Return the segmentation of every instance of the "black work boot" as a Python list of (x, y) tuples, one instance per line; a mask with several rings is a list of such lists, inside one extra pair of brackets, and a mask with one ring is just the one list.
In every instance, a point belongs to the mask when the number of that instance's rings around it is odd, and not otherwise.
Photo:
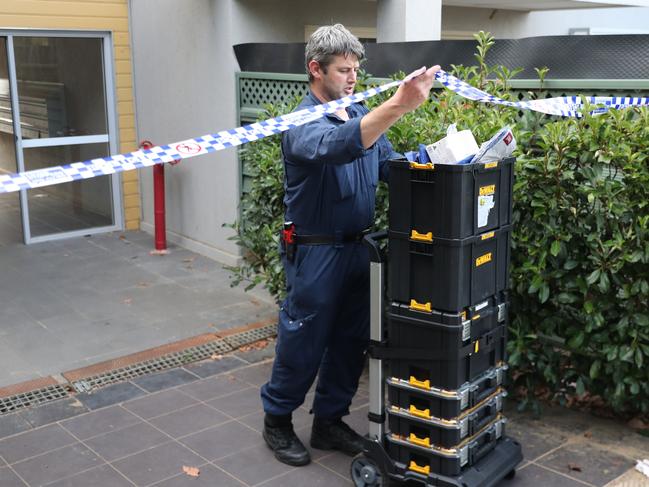
[(310, 455), (303, 444), (295, 434), (291, 420), (291, 415), (281, 416), (272, 415), (267, 413), (264, 419), (263, 437), (270, 449), (273, 450), (276, 459), (283, 463), (293, 466), (301, 466), (310, 463)]
[(315, 417), (313, 423), (310, 444), (313, 448), (327, 450), (338, 450), (350, 456), (354, 456), (362, 452), (364, 443), (363, 438), (339, 418), (335, 419), (324, 419)]

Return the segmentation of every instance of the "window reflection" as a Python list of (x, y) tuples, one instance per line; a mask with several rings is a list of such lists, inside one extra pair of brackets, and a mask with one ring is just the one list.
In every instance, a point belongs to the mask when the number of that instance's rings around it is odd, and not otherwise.
[[(32, 237), (34, 237), (95, 227), (109, 226), (114, 224), (110, 175), (28, 190), (29, 221)], [(85, 144), (81, 145), (30, 148), (24, 150), (25, 168), (31, 170), (60, 165), (103, 156), (108, 152), (107, 144)]]
[(5, 173), (11, 173), (16, 171), (15, 148), (12, 111), (8, 70), (8, 63), (6, 51), (6, 38), (0, 37), (0, 174)]
[(14, 47), (23, 139), (29, 139), (104, 134), (108, 132), (107, 123), (101, 39), (79, 38), (17, 37), (14, 40)]

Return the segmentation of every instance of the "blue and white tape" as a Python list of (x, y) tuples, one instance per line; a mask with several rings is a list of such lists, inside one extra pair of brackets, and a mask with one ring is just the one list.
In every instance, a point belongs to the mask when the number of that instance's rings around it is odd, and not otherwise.
[[(450, 74), (440, 70), (436, 79), (449, 89), (468, 99), (481, 102), (497, 104), (522, 109), (527, 109), (550, 115), (581, 117), (584, 106), (584, 98), (575, 96), (567, 97), (560, 97), (514, 102), (505, 100), (487, 93), (474, 87)], [(649, 106), (649, 97), (584, 97), (590, 105), (603, 105), (593, 109), (590, 113), (594, 114), (603, 113), (612, 108), (619, 109), (635, 106)]]
[[(407, 79), (392, 82), (330, 102), (252, 124), (174, 143), (140, 150), (133, 152), (41, 169), (4, 175), (0, 175), (0, 193), (5, 193), (47, 186), (122, 172), (193, 157), (217, 151), (274, 135), (307, 123), (355, 103), (366, 100), (378, 94), (398, 86)], [(521, 109), (527, 109), (551, 115), (580, 117), (584, 102), (580, 97), (563, 97), (515, 102), (508, 101), (489, 94), (476, 88), (444, 71), (439, 71), (436, 76), (437, 80), (447, 88), (470, 100), (503, 105)], [(635, 106), (649, 106), (649, 98), (617, 97), (586, 97), (589, 104), (604, 105), (594, 110), (596, 114), (612, 108), (619, 109)]]

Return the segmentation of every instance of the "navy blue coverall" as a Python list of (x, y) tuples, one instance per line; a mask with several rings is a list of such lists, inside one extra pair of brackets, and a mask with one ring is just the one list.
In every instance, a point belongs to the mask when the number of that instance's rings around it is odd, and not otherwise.
[[(287, 296), (280, 308), (275, 359), (270, 380), (260, 389), (265, 412), (276, 415), (287, 415), (299, 407), (319, 371), (318, 381), (312, 411), (319, 418), (339, 418), (347, 414), (364, 364), (364, 353), (369, 340), (369, 255), (361, 242), (342, 243), (343, 236), (357, 234), (370, 227), (374, 221), (375, 196), (378, 179), (387, 180), (388, 160), (398, 156), (384, 134), (371, 148), (364, 149), (361, 141), (360, 120), (369, 111), (363, 104), (354, 104), (346, 109), (350, 119), (345, 122), (333, 113), (284, 133), (282, 143), (285, 173), (285, 219), (294, 223), (296, 235), (332, 235), (337, 243), (320, 245), (297, 245), (295, 256), (291, 262), (282, 251), (287, 287)], [(301, 103), (298, 109), (322, 103), (310, 93)]]

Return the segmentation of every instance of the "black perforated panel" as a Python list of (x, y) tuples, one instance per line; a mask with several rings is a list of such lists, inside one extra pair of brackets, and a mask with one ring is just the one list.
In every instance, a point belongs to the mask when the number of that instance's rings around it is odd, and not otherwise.
[[(551, 36), (520, 39), (498, 39), (486, 58), (489, 64), (526, 69), (518, 77), (524, 79), (537, 79), (534, 67), (550, 67), (548, 79), (649, 79), (649, 35), (607, 35), (603, 36)], [(476, 65), (474, 56), (476, 43), (472, 41), (437, 41), (366, 44), (367, 61), (364, 66), (367, 72), (378, 77), (386, 77), (400, 70), (408, 72), (421, 65), (439, 64), (447, 70), (453, 64)], [(304, 73), (304, 43), (250, 43), (233, 46), (241, 71), (288, 73)]]

